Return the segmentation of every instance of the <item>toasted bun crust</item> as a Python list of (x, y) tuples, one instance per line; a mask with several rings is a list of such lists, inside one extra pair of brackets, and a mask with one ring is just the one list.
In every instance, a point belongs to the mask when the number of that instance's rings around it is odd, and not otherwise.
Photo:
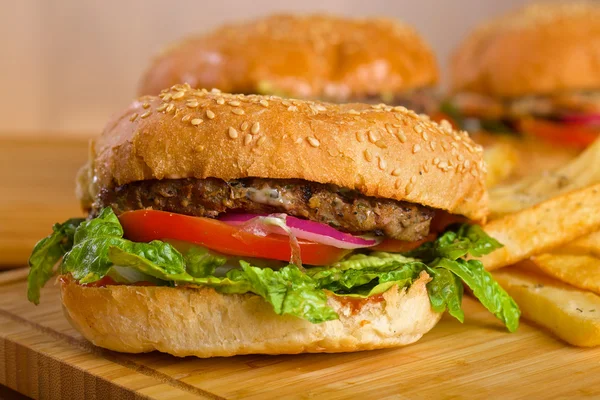
[(231, 95), (190, 89), (188, 85), (178, 85), (156, 97), (142, 97), (111, 121), (95, 145), (92, 173), (79, 176), (96, 176), (92, 181), (101, 189), (140, 180), (192, 177), (202, 179), (211, 177), (229, 180), (250, 177), (281, 179), (296, 178), (358, 190), (365, 195), (407, 201), (445, 210), (477, 220), (484, 218), (487, 213), (487, 194), (484, 187), (485, 173), (481, 148), (470, 140), (465, 132), (454, 132), (448, 123), (439, 125), (402, 107), (355, 105), (339, 105), (299, 100), (283, 100), (277, 97)]
[(140, 94), (157, 94), (162, 89), (178, 83), (188, 83), (194, 87), (214, 87), (231, 93), (258, 93), (275, 94), (301, 98), (318, 98), (341, 101), (349, 97), (401, 92), (414, 88), (434, 85), (438, 80), (438, 71), (435, 58), (431, 50), (413, 28), (396, 21), (384, 19), (350, 19), (319, 15), (305, 16), (278, 15), (223, 27), (212, 32), (185, 40), (170, 47), (157, 56), (141, 81)]
[(477, 28), (455, 52), (451, 62), (451, 83), (453, 91), (472, 91), (496, 96), (513, 97), (531, 94), (548, 94), (562, 91), (583, 90), (600, 90), (600, 2), (574, 2), (560, 3), (543, 3), (530, 5), (510, 14), (505, 15)]
[(187, 287), (183, 288), (129, 286), (85, 287), (62, 278), (61, 295), (66, 316), (82, 335), (97, 346), (121, 352), (138, 353), (157, 350), (179, 356), (213, 357), (246, 354), (285, 354), (358, 351), (406, 345), (416, 341), (439, 321), (441, 314), (432, 311), (426, 288), (429, 277), (425, 272), (409, 289), (400, 290), (395, 286), (383, 294), (383, 301), (365, 301), (356, 309), (332, 295), (328, 299), (329, 305), (340, 315), (340, 319), (319, 324), (313, 324), (305, 320), (291, 316), (281, 316), (274, 313), (271, 306), (255, 294), (233, 295), (222, 295), (210, 288)]

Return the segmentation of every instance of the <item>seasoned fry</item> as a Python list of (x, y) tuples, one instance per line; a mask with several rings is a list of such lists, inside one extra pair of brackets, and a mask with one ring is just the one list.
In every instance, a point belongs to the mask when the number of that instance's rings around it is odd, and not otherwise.
[(481, 259), (486, 269), (491, 270), (510, 265), (534, 255), (549, 251), (554, 247), (563, 245), (599, 229), (600, 223), (600, 184), (558, 196), (542, 203), (513, 214), (492, 221), (484, 226), (484, 230), (490, 235), (502, 243), (505, 247), (495, 251)]
[(573, 254), (585, 254), (600, 257), (600, 231), (591, 234), (583, 237), (574, 241), (559, 249), (558, 252), (562, 253)]
[(547, 274), (555, 278), (581, 289), (588, 290), (600, 294), (600, 259), (596, 257), (587, 255), (555, 254), (550, 253), (536, 256), (533, 260), (538, 267)]
[(584, 152), (578, 157), (563, 167), (553, 172), (539, 176), (529, 176), (513, 184), (494, 187), (490, 191), (490, 218), (497, 218), (507, 214), (514, 213), (540, 203), (549, 199), (569, 192), (600, 183), (600, 139), (598, 139)]
[(537, 272), (530, 266), (531, 262), (527, 261), (515, 266), (493, 273), (494, 277), (503, 287), (518, 303), (525, 318), (550, 330), (560, 338), (573, 345), (585, 347), (600, 345), (600, 296), (590, 292), (580, 290)]

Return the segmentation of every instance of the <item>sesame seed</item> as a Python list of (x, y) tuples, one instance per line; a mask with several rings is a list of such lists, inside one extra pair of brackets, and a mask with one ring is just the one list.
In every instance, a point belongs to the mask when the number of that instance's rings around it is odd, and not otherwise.
[(429, 171), (429, 166), (426, 164), (423, 165), (423, 169), (427, 174)]
[(410, 183), (414, 183), (412, 184), (416, 183), (417, 179), (416, 175), (413, 175), (410, 179)]
[(172, 99), (170, 98), (172, 97), (170, 93), (168, 93), (163, 96), (163, 101), (167, 102)]
[(322, 106), (324, 105), (317, 104), (316, 107), (318, 111), (325, 111), (327, 110), (326, 107)]
[(307, 137), (307, 140), (311, 146), (316, 148), (320, 146), (320, 143), (316, 138), (312, 137)]
[(215, 118), (215, 113), (210, 110), (206, 110), (206, 114), (207, 118), (211, 119), (211, 120)]
[(421, 149), (421, 146), (419, 144), (415, 144), (413, 147), (413, 152), (414, 154), (418, 153)]
[(439, 167), (437, 168), (444, 169), (448, 167), (448, 163), (446, 161), (443, 161), (439, 162), (437, 166)]
[(387, 164), (385, 160), (383, 158), (379, 157), (379, 164), (378, 162), (379, 167), (381, 170), (385, 170), (387, 166)]
[(458, 148), (459, 146), (460, 145), (456, 142), (451, 142), (451, 146), (455, 148)]
[(233, 113), (237, 115), (244, 115), (244, 110), (243, 110), (240, 108), (235, 108), (232, 110), (232, 114)]
[(298, 109), (298, 107), (294, 105), (290, 105), (292, 106), (289, 106), (287, 110), (290, 111), (297, 111)]
[(470, 160), (466, 159), (468, 160), (465, 160), (463, 166), (464, 164), (464, 168), (468, 169), (470, 166)]
[(282, 101), (282, 105), (283, 105), (287, 107), (291, 105), (291, 103), (287, 101), (283, 100), (285, 101)]
[(231, 101), (227, 103), (229, 104), (229, 105), (237, 107), (240, 106), (241, 103), (238, 101)]
[(395, 168), (392, 172), (391, 174), (394, 176), (399, 176), (401, 174), (402, 170), (401, 168)]
[(257, 146), (260, 146), (266, 139), (266, 137), (265, 136), (261, 136), (257, 141)]
[(193, 108), (198, 107), (199, 105), (198, 101), (191, 101), (186, 104), (188, 106), (186, 107)]
[(136, 120), (138, 116), (138, 113), (135, 113), (131, 115), (129, 119), (132, 122)]
[(174, 104), (171, 103), (171, 105), (170, 103), (166, 109), (166, 112), (169, 113), (174, 110), (175, 107)]
[(234, 139), (238, 137), (238, 133), (236, 129), (232, 127), (229, 127), (228, 132), (229, 137), (233, 139)]
[(174, 113), (173, 117), (175, 117), (180, 113), (180, 109), (176, 108)]
[(442, 142), (441, 146), (444, 151), (448, 151), (448, 149), (449, 149), (447, 144), (446, 142)]
[(357, 141), (362, 143), (363, 142), (366, 140), (366, 136), (364, 132), (359, 131), (355, 133), (357, 134), (356, 135)]
[(376, 146), (382, 149), (384, 149), (388, 147), (385, 142), (381, 139), (376, 142), (375, 143)]
[(386, 124), (385, 127), (388, 133), (390, 134), (394, 134), (394, 131), (392, 125), (388, 124)]
[(268, 107), (269, 105), (268, 101), (267, 101), (263, 99), (264, 100), (260, 100), (260, 104), (264, 107)]
[(402, 182), (401, 181), (399, 178), (397, 181), (396, 179), (395, 185), (394, 185), (396, 189), (400, 189), (398, 188), (400, 187)]
[(145, 109), (149, 108), (150, 106), (150, 104), (146, 102), (142, 104), (142, 108)]
[(182, 122), (186, 122), (190, 120), (191, 119), (191, 115), (188, 114), (188, 115), (183, 116), (181, 120)]
[(143, 119), (148, 117), (149, 115), (150, 117), (151, 111), (148, 111), (146, 112), (141, 115), (140, 114), (140, 118), (142, 118)]
[(179, 91), (175, 93), (170, 97), (175, 100), (178, 99), (182, 98), (185, 94), (185, 92), (181, 91)]
[(413, 127), (413, 128), (415, 132), (419, 134), (423, 132), (423, 127), (420, 125), (418, 124)]
[(474, 168), (473, 167), (470, 171), (471, 175), (475, 177), (479, 176), (478, 175), (478, 171)]
[(429, 137), (427, 133), (428, 132), (423, 131), (422, 133), (422, 137), (424, 141), (428, 141)]
[(196, 126), (200, 125), (203, 121), (202, 119), (196, 118), (191, 120), (191, 124), (194, 126)]
[(223, 98), (218, 98), (216, 101), (217, 104), (222, 105), (225, 103), (225, 99)]
[(405, 190), (405, 195), (406, 195), (410, 194), (413, 190), (414, 188), (414, 184), (412, 183), (410, 183), (406, 185)]
[(245, 121), (240, 125), (240, 129), (243, 131), (246, 131), (248, 129), (249, 125), (250, 124), (246, 121)]
[(433, 164), (434, 165), (436, 165), (440, 163), (440, 160), (437, 156), (435, 159), (434, 157)]
[(249, 145), (251, 142), (253, 137), (251, 136), (253, 135), (247, 134), (244, 137), (244, 145)]
[(399, 131), (395, 134), (398, 139), (399, 139), (401, 143), (405, 143), (407, 141), (407, 137), (406, 136), (403, 132)]
[(368, 133), (369, 141), (373, 143), (377, 142), (378, 139), (373, 131), (369, 131)]
[(353, 109), (350, 109), (348, 112), (348, 114), (355, 115), (359, 115), (361, 114), (357, 111)]
[(409, 110), (406, 107), (402, 106), (397, 106), (393, 108), (394, 111), (401, 112), (406, 112)]
[(435, 140), (430, 142), (430, 147), (432, 151), (435, 151), (436, 147), (436, 143), (437, 144)]
[(371, 153), (367, 148), (364, 152), (364, 158), (365, 158), (367, 162), (371, 162), (373, 159), (373, 157)]
[(221, 91), (220, 90), (216, 88), (212, 88), (211, 91), (211, 93), (216, 94), (221, 93)]
[(166, 103), (161, 104), (159, 107), (157, 107), (156, 111), (160, 112), (164, 111), (167, 108), (168, 104)]
[(260, 130), (260, 124), (259, 122), (255, 122), (252, 126), (251, 129), (251, 133), (254, 135), (258, 134)]

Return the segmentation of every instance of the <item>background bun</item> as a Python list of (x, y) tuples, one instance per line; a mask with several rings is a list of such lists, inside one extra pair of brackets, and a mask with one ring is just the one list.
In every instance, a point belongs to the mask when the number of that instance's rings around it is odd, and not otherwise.
[(451, 64), (451, 83), (453, 91), (472, 91), (502, 97), (511, 97), (532, 94), (546, 94), (574, 90), (600, 90), (600, 2), (571, 2), (559, 3), (543, 3), (530, 5), (510, 14), (505, 15), (477, 28), (455, 52)]
[(140, 180), (214, 177), (228, 180), (249, 177), (283, 179), (296, 178), (321, 183), (330, 183), (357, 190), (366, 195), (418, 203), (478, 220), (487, 215), (487, 196), (484, 183), (485, 169), (482, 159), (482, 149), (471, 141), (466, 133), (454, 131), (448, 123), (439, 125), (402, 107), (355, 105), (337, 105), (310, 101), (286, 100), (277, 97), (232, 95), (190, 89), (188, 85), (178, 85), (156, 97), (142, 97), (109, 123), (95, 145), (91, 173), (79, 176), (95, 176), (94, 183), (100, 188), (92, 188), (91, 192)]
[(435, 58), (431, 50), (413, 28), (393, 20), (381, 19), (350, 19), (327, 16), (303, 16), (277, 15), (261, 19), (225, 26), (212, 32), (182, 41), (165, 50), (157, 56), (141, 81), (139, 94), (158, 94), (160, 90), (174, 84), (187, 82), (194, 87), (214, 87), (232, 93), (265, 93), (304, 98), (321, 98), (340, 101), (350, 97), (396, 93), (419, 87), (434, 85), (438, 79), (438, 71)]
[(341, 315), (339, 320), (316, 324), (291, 316), (280, 316), (274, 313), (271, 306), (255, 294), (220, 294), (209, 288), (184, 287), (180, 288), (127, 286), (84, 287), (65, 277), (61, 281), (62, 300), (66, 316), (84, 337), (98, 346), (121, 352), (139, 353), (156, 350), (179, 356), (213, 357), (246, 354), (293, 354), (307, 352), (347, 352), (405, 345), (416, 341), (439, 321), (441, 314), (432, 311), (426, 288), (429, 277), (423, 272), (410, 288), (399, 290), (396, 285), (383, 294), (384, 301), (365, 300), (357, 312), (334, 296), (329, 296), (329, 304)]

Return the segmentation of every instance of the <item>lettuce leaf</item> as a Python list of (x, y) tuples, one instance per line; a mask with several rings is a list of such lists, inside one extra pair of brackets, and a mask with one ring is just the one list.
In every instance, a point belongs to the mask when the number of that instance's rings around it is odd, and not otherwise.
[[(227, 294), (255, 293), (271, 304), (275, 313), (291, 315), (316, 323), (337, 319), (338, 315), (327, 303), (326, 290), (336, 295), (363, 298), (382, 293), (395, 285), (401, 288), (409, 287), (423, 270), (432, 277), (427, 287), (432, 308), (439, 312), (447, 311), (462, 322), (465, 316), (461, 308), (464, 281), (484, 306), (505, 323), (511, 332), (517, 328), (520, 312), (516, 304), (483, 267), (479, 261), (466, 260), (462, 257), (480, 257), (502, 246), (489, 236), (477, 225), (459, 225), (441, 235), (438, 239), (404, 254), (373, 252), (365, 254), (355, 253), (330, 266), (309, 268), (305, 272), (292, 264), (274, 268), (256, 262), (254, 266), (246, 260), (225, 257), (200, 247), (190, 246), (183, 254), (170, 244), (160, 241), (137, 243), (123, 238), (123, 230), (117, 217), (110, 208), (106, 208), (94, 219), (87, 221), (71, 220), (62, 225), (55, 225), (54, 233), (36, 246), (30, 260), (31, 268), (28, 295), (31, 301), (39, 302), (39, 290), (52, 274), (54, 265), (64, 255), (61, 269), (63, 273), (70, 273), (82, 284), (97, 281), (117, 270), (122, 275), (147, 277), (171, 285), (195, 285), (208, 286)], [(215, 276), (216, 270), (227, 263), (227, 271)], [(241, 267), (232, 270), (230, 264), (236, 259)]]
[(56, 223), (53, 227), (53, 233), (47, 237), (39, 241), (34, 248), (28, 262), (30, 269), (28, 276), (28, 287), (27, 294), (28, 300), (35, 304), (39, 304), (40, 293), (41, 289), (45, 284), (54, 274), (54, 268), (65, 253), (71, 249), (73, 242), (76, 229), (84, 220), (79, 218), (72, 218), (61, 224)]

